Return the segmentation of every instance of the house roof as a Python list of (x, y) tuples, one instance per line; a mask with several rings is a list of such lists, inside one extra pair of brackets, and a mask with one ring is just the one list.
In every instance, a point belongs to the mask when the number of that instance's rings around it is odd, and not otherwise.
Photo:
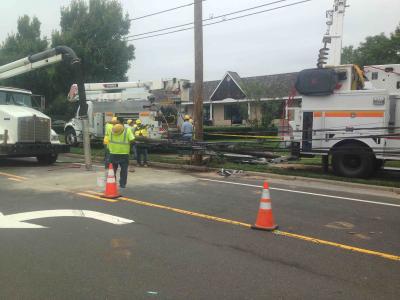
[(246, 98), (246, 94), (244, 91), (244, 85), (240, 77), (237, 72), (228, 71), (224, 76), (215, 89), (209, 98), (211, 101), (215, 101), (222, 100), (228, 98), (241, 99)]
[[(259, 98), (282, 98), (286, 97), (290, 94), (295, 82), (297, 76), (297, 72), (270, 75), (247, 77), (241, 78), (237, 72), (228, 71), (225, 75), (222, 80), (218, 81), (208, 81), (204, 82), (204, 88), (203, 92), (204, 96), (204, 101), (209, 101), (218, 88), (228, 75), (232, 78), (238, 87), (242, 90), (245, 95), (249, 93), (246, 90), (250, 89), (251, 91), (253, 85), (260, 89)], [(190, 102), (193, 102), (193, 90), (191, 87), (190, 94)]]

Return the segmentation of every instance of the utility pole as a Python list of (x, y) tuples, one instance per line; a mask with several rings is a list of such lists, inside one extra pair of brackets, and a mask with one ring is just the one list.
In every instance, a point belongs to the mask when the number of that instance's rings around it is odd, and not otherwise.
[(194, 0), (194, 40), (195, 62), (195, 72), (194, 95), (194, 114), (195, 136), (195, 140), (199, 141), (203, 141), (203, 34), (202, 11), (202, 0)]
[(92, 170), (91, 152), (90, 141), (89, 128), (89, 124), (87, 112), (88, 104), (87, 106), (86, 95), (84, 84), (82, 65), (80, 60), (76, 59), (73, 63), (75, 67), (75, 73), (77, 80), (78, 92), (80, 103), (79, 115), (82, 121), (83, 144), (84, 154), (84, 158), (86, 170)]

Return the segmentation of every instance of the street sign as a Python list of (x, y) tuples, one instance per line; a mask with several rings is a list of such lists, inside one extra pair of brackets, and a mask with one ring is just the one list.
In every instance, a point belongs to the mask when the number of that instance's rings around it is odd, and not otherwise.
[(132, 220), (123, 218), (115, 216), (94, 211), (86, 210), (73, 210), (63, 209), (61, 210), (49, 210), (33, 211), (29, 212), (19, 213), (8, 215), (3, 215), (0, 211), (0, 228), (47, 228), (47, 227), (30, 223), (24, 222), (35, 219), (58, 217), (75, 217), (88, 218), (97, 220), (115, 225), (123, 225), (135, 222)]

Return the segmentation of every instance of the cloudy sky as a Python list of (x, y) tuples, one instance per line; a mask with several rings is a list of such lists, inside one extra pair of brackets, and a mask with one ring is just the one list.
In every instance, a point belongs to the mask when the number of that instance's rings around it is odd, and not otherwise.
[[(211, 26), (204, 27), (204, 71), (206, 80), (220, 79), (227, 70), (236, 71), (243, 77), (297, 71), (303, 68), (315, 66), (318, 51), (322, 46), (321, 39), (326, 30), (325, 20), (325, 11), (332, 8), (333, 0), (313, 0), (303, 4)], [(136, 57), (128, 74), (130, 80), (148, 80), (174, 77), (194, 79), (193, 32), (191, 30), (154, 38), (133, 41), (136, 48)], [(400, 21), (400, 0), (348, 0), (349, 7), (346, 13), (345, 22), (344, 45), (356, 45), (367, 36), (382, 33), (390, 34)], [(53, 29), (59, 28), (60, 7), (68, 4), (70, 0), (17, 0), (13, 1), (0, 1), (0, 12), (2, 23), (0, 34), (0, 41), (4, 40), (8, 33), (15, 32), (18, 17), (24, 14), (38, 17), (42, 23), (42, 34), (49, 36)], [(131, 34), (137, 34), (193, 21), (193, 5), (179, 10), (132, 22)], [(121, 0), (124, 10), (132, 17), (136, 17), (192, 2), (192, 0)], [(271, 2), (271, 0), (206, 0), (203, 9), (204, 18), (215, 16)], [(288, 0), (288, 4), (299, 0)]]

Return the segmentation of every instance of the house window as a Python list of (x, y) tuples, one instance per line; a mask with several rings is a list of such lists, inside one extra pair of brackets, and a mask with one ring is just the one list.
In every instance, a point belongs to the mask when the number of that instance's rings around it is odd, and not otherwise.
[(370, 79), (374, 80), (377, 80), (378, 78), (378, 72), (373, 72), (372, 74), (372, 78)]
[(397, 81), (397, 89), (400, 89), (400, 81)]
[(247, 104), (242, 103), (238, 104), (234, 103), (236, 104), (225, 104), (224, 107), (224, 120), (231, 120), (231, 124), (242, 124), (244, 119), (246, 119), (247, 115)]

